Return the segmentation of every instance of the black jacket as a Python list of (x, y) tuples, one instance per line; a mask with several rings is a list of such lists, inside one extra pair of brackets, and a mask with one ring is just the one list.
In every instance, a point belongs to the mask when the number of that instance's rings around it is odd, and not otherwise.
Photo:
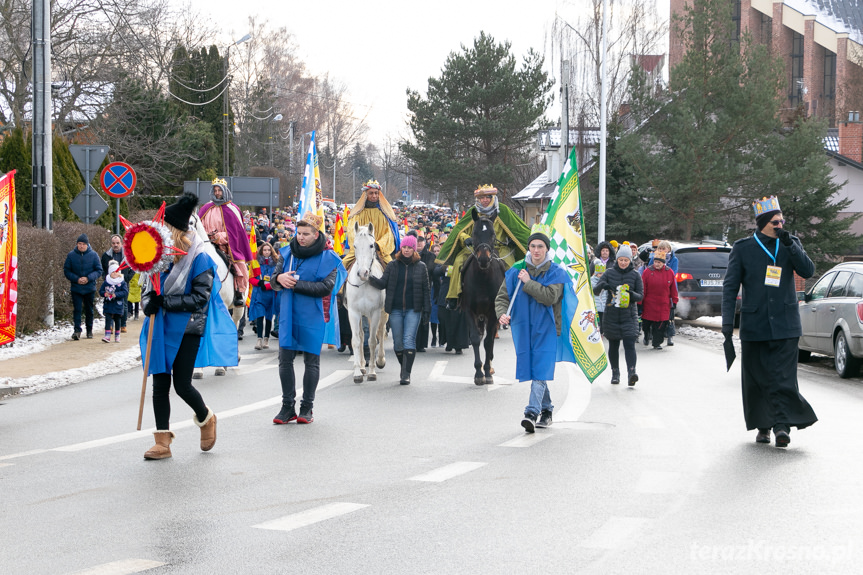
[[(802, 332), (794, 279), (794, 271), (805, 280), (814, 274), (815, 266), (804, 250), (798, 237), (792, 236), (792, 246), (779, 245), (775, 264), (782, 269), (779, 287), (772, 287), (765, 285), (767, 265), (774, 265), (772, 259), (752, 236), (736, 241), (732, 248), (723, 285), (722, 319), (723, 327), (733, 326), (736, 301), (739, 289), (743, 285), (739, 337), (745, 341), (765, 341), (800, 337)], [(778, 240), (759, 233), (758, 237), (765, 248), (773, 255)]]
[[(603, 290), (607, 290), (606, 305), (602, 318), (602, 332), (609, 340), (636, 339), (639, 331), (637, 309), (636, 303), (641, 301), (643, 297), (643, 283), (640, 275), (631, 264), (623, 271), (619, 268), (615, 259), (614, 265), (609, 267), (599, 279), (593, 289), (594, 295), (599, 295)], [(628, 283), (630, 295), (630, 305), (626, 308), (615, 307), (612, 302), (618, 286)]]
[[(92, 248), (88, 247), (86, 251), (82, 253), (76, 248), (69, 252), (64, 263), (64, 275), (71, 283), (71, 293), (87, 294), (96, 292), (97, 287), (96, 282), (102, 275), (102, 268), (99, 256)], [(82, 285), (78, 283), (79, 277), (88, 277), (88, 283)]]
[(430, 291), (427, 268), (416, 254), (411, 263), (406, 265), (399, 254), (387, 265), (381, 278), (370, 276), (369, 281), (372, 286), (378, 289), (386, 289), (385, 306), (385, 311), (391, 314), (394, 304), (396, 294), (401, 293), (401, 302), (409, 299), (405, 291), (408, 282), (400, 279), (411, 273), (412, 291), (413, 310), (425, 314), (431, 314)]
[[(213, 285), (214, 275), (212, 270), (208, 269), (192, 279), (190, 292), (182, 294), (164, 295), (162, 307), (168, 312), (190, 312), (191, 315), (183, 334), (203, 336), (208, 316), (209, 303)], [(150, 292), (142, 297), (142, 304), (145, 308), (151, 294), (155, 292)]]

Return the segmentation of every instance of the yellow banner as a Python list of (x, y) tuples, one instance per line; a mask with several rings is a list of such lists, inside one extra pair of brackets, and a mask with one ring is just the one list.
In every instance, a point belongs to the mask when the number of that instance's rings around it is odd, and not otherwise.
[(18, 281), (17, 236), (17, 228), (14, 177), (14, 170), (0, 177), (0, 346), (10, 343), (15, 340), (17, 309)]

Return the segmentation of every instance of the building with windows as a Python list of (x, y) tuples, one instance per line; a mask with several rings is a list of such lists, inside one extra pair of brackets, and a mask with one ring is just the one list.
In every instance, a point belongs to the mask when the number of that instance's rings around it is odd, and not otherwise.
[[(788, 119), (801, 107), (807, 115), (826, 118), (832, 128), (847, 118), (849, 112), (863, 110), (863, 0), (728, 0), (733, 3), (731, 41), (738, 41), (743, 33), (748, 31), (755, 43), (770, 46), (773, 52), (781, 56), (785, 64), (786, 82), (784, 110)], [(670, 41), (669, 65), (670, 71), (680, 62), (684, 54), (684, 47), (672, 29)], [(670, 0), (671, 15), (683, 16), (684, 5), (691, 4), (693, 0)]]

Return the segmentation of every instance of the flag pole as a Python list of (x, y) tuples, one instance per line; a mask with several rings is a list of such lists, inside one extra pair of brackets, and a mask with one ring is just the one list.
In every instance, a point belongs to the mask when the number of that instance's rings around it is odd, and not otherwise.
[[(148, 316), (150, 321), (148, 330), (147, 345), (144, 360), (144, 372), (141, 393), (138, 418), (137, 423), (137, 430), (141, 431), (144, 405), (145, 401), (146, 391), (149, 374), (149, 367), (154, 326), (156, 314)], [(157, 273), (154, 278), (156, 293), (160, 294), (160, 287), (159, 274)]]

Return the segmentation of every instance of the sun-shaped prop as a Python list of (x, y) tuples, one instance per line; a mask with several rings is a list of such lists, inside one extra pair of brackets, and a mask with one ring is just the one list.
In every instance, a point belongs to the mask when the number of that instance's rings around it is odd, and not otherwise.
[(124, 245), (124, 261), (120, 268), (129, 268), (136, 272), (149, 275), (155, 279), (154, 284), (158, 293), (159, 289), (158, 274), (167, 269), (175, 255), (185, 255), (186, 252), (175, 247), (168, 227), (164, 222), (165, 203), (164, 202), (153, 219), (133, 224), (121, 216), (121, 220), (126, 230)]

